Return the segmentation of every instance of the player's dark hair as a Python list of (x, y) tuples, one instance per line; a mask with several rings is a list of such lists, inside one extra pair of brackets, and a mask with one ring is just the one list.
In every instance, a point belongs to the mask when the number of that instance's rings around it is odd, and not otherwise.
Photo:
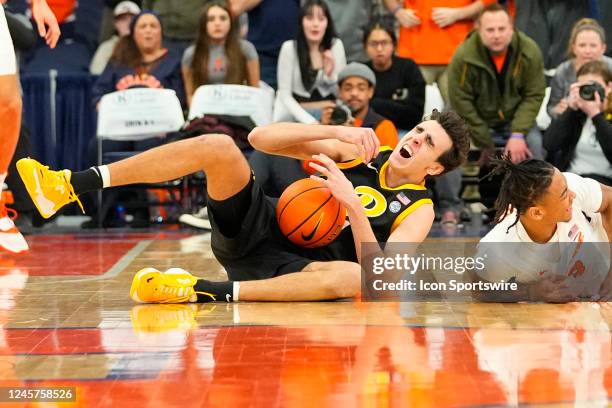
[(440, 112), (435, 108), (431, 114), (424, 119), (429, 120), (433, 120), (439, 123), (451, 139), (452, 143), (451, 147), (440, 155), (437, 160), (444, 168), (443, 174), (455, 169), (466, 162), (470, 147), (471, 132), (468, 125), (458, 114), (452, 111), (448, 111)]
[(555, 170), (553, 165), (543, 160), (533, 159), (528, 159), (517, 164), (513, 163), (509, 156), (505, 155), (500, 159), (491, 160), (494, 167), (487, 177), (491, 177), (495, 175), (502, 175), (503, 179), (501, 184), (500, 191), (495, 203), (495, 208), (496, 212), (495, 221), (497, 224), (501, 221), (509, 214), (512, 209), (516, 210), (516, 218), (513, 224), (508, 227), (507, 231), (518, 223), (520, 215), (524, 214), (528, 208), (534, 206), (537, 202), (546, 192), (551, 184)]

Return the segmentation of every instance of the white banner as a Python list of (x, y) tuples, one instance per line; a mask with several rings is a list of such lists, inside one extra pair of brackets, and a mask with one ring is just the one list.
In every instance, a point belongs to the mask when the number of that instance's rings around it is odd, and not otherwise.
[(99, 105), (97, 135), (107, 139), (122, 140), (120, 139), (136, 140), (165, 135), (166, 133), (179, 130), (184, 124), (183, 112), (175, 91), (168, 89), (134, 88), (107, 94), (102, 97)]
[(212, 114), (238, 116), (247, 116), (251, 118), (256, 125), (261, 126), (272, 122), (272, 112), (274, 97), (274, 90), (268, 86), (259, 88), (241, 85), (230, 85), (221, 84), (217, 85), (208, 85), (200, 86), (196, 91), (193, 98), (189, 115), (189, 120), (207, 114)]

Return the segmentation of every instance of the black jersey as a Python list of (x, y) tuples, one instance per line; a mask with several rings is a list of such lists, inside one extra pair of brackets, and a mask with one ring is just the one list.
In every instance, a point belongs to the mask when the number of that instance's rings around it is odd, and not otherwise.
[[(353, 185), (355, 190), (361, 201), (375, 236), (378, 242), (386, 242), (391, 234), (404, 218), (424, 204), (433, 204), (431, 193), (424, 185), (406, 184), (392, 188), (387, 185), (385, 179), (385, 174), (388, 164), (388, 160), (393, 150), (386, 146), (381, 148), (379, 155), (371, 162), (366, 165), (359, 159), (336, 164)], [(320, 249), (325, 252), (332, 253), (332, 258), (337, 259), (355, 260), (356, 257), (352, 233), (347, 217), (347, 222), (339, 237), (327, 246)]]

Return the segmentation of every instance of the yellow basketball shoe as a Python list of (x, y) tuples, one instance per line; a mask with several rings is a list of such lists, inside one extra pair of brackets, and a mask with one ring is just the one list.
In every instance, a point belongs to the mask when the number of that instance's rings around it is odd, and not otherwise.
[(83, 206), (78, 198), (70, 182), (71, 174), (70, 170), (53, 171), (35, 160), (30, 158), (25, 158), (19, 160), (16, 164), (17, 169), (32, 200), (43, 218), (48, 218), (55, 214), (60, 208), (69, 203), (77, 201), (84, 214)]
[(133, 279), (130, 291), (130, 296), (135, 302), (142, 303), (173, 303), (198, 302), (198, 294), (204, 295), (205, 299), (200, 301), (215, 301), (217, 296), (204, 292), (196, 292), (194, 288), (198, 278), (192, 275), (188, 272), (180, 268), (171, 268), (164, 272), (161, 272), (153, 268), (144, 268), (136, 273)]

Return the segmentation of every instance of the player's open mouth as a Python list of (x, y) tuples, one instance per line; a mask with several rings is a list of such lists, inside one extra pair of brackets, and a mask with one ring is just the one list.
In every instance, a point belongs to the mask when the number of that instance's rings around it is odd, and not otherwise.
[(400, 155), (404, 158), (409, 159), (411, 158), (413, 154), (408, 145), (404, 145), (399, 151)]

